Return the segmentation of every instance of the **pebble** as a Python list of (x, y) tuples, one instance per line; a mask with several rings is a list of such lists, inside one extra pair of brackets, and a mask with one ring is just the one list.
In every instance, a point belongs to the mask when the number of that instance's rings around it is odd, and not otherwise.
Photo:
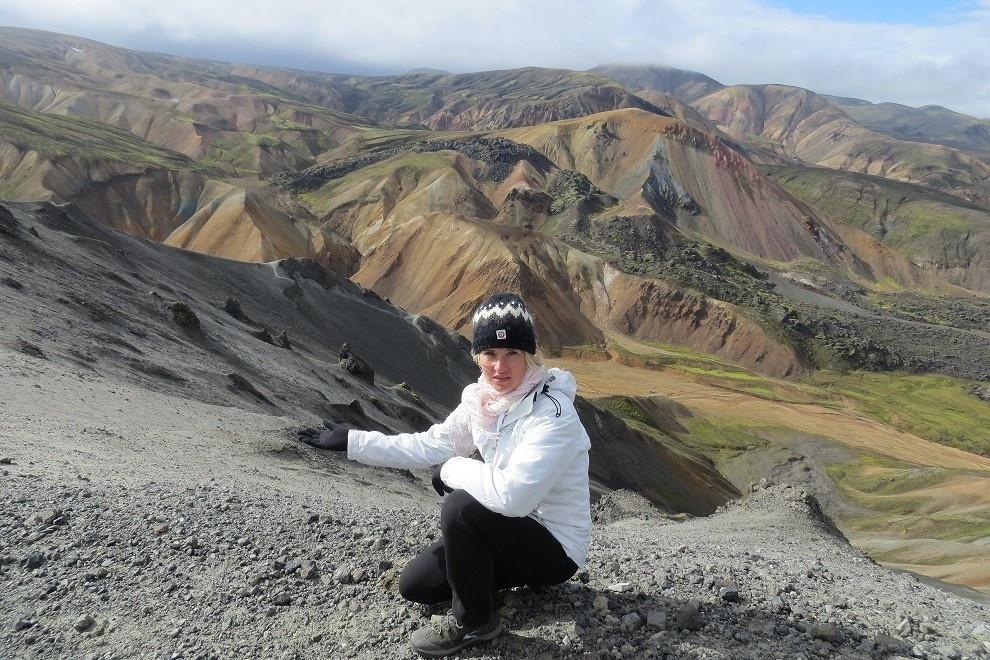
[(643, 619), (637, 612), (632, 612), (627, 614), (621, 618), (621, 624), (624, 630), (628, 632), (634, 631), (643, 626)]
[(74, 621), (73, 626), (74, 629), (79, 632), (84, 632), (92, 629), (96, 622), (94, 618), (88, 614), (83, 614)]
[(841, 634), (839, 630), (835, 625), (827, 623), (814, 623), (809, 628), (808, 632), (812, 638), (819, 639), (833, 643), (839, 643), (841, 640)]
[(623, 593), (632, 590), (633, 586), (631, 582), (619, 582), (607, 586), (607, 590), (617, 593)]
[(666, 620), (667, 616), (665, 611), (659, 610), (653, 610), (647, 613), (646, 624), (648, 628), (655, 630), (662, 630), (666, 628)]
[(724, 586), (719, 589), (719, 597), (725, 601), (735, 603), (740, 602), (741, 599), (739, 590), (734, 586)]
[(683, 630), (699, 630), (703, 625), (703, 618), (700, 610), (701, 604), (700, 600), (696, 599), (691, 599), (680, 607), (677, 613), (676, 620), (677, 627)]
[(607, 612), (609, 608), (608, 599), (604, 595), (600, 594), (595, 597), (593, 604), (593, 609), (597, 612)]

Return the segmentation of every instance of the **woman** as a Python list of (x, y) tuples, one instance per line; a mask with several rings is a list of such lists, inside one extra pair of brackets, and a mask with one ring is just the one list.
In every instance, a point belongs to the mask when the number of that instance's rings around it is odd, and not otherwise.
[[(502, 629), (494, 604), (495, 591), (513, 586), (556, 584), (568, 580), (585, 561), (591, 525), (588, 468), (590, 440), (572, 404), (577, 384), (569, 372), (544, 367), (536, 342), (533, 318), (520, 296), (502, 292), (485, 299), (474, 314), (472, 351), (481, 371), (480, 379), (464, 389), (461, 403), (446, 420), (421, 433), (386, 435), (378, 432), (350, 430), (326, 421), (327, 430), (304, 429), (299, 439), (317, 447), (347, 451), (348, 458), (371, 465), (413, 469), (434, 466), (433, 485), (444, 498), (441, 513), (442, 538), (409, 562), (400, 575), (399, 591), (408, 600), (432, 605), (451, 599), (452, 609), (438, 626), (420, 628), (411, 637), (412, 648), (424, 657), (441, 657), (497, 636)], [(469, 458), (477, 450), (485, 462)]]

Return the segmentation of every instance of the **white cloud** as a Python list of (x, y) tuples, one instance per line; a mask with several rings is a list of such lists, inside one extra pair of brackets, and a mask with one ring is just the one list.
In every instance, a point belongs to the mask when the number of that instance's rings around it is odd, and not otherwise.
[(254, 48), (264, 54), (278, 53), (280, 62), (347, 62), (369, 68), (397, 70), (423, 66), (459, 71), (526, 66), (545, 66), (581, 69), (607, 62), (659, 63), (700, 71), (729, 84), (771, 82), (793, 84), (828, 93), (917, 105), (936, 104), (990, 118), (990, 11), (990, 0), (970, 3), (968, 10), (927, 26), (840, 21), (821, 16), (800, 15), (759, 0), (605, 0), (473, 3), (462, 0), (432, 0), (428, 3), (364, 0), (354, 3), (289, 0), (150, 1), (146, 0), (0, 0), (0, 22), (89, 36), (137, 48), (151, 41), (159, 51), (173, 44), (188, 55), (201, 48), (215, 58), (222, 47), (241, 59)]

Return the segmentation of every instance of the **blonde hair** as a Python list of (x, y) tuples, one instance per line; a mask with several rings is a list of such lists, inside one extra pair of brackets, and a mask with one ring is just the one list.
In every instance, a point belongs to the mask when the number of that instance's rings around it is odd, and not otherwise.
[[(522, 351), (525, 357), (528, 368), (539, 368), (544, 366), (545, 362), (545, 358), (541, 349), (538, 346), (535, 353), (529, 353), (525, 351)], [(480, 358), (481, 352), (477, 353), (473, 353), (472, 357), (475, 363), (480, 366)]]

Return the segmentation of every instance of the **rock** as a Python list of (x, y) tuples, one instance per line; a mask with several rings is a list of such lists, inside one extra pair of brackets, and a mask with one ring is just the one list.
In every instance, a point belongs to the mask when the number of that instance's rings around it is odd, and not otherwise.
[(351, 570), (345, 567), (340, 567), (334, 572), (333, 576), (333, 580), (341, 584), (349, 584), (351, 581)]
[(877, 636), (874, 640), (876, 647), (886, 653), (894, 655), (906, 655), (910, 653), (911, 647), (903, 640), (887, 635), (882, 634)]
[(814, 623), (809, 627), (808, 632), (812, 638), (819, 639), (837, 644), (841, 642), (841, 634), (839, 630), (835, 625), (827, 623)]
[(680, 607), (677, 613), (675, 621), (678, 628), (689, 630), (699, 630), (703, 625), (703, 618), (701, 612), (701, 602), (697, 599), (691, 599)]
[(593, 609), (597, 612), (601, 612), (603, 613), (608, 611), (608, 599), (604, 595), (600, 594), (596, 596), (593, 602)]
[(280, 592), (273, 597), (273, 603), (278, 606), (289, 606), (292, 602), (292, 598), (290, 594), (286, 592)]
[(770, 606), (773, 611), (780, 613), (786, 613), (790, 611), (790, 606), (782, 597), (776, 596), (770, 600)]
[(15, 347), (18, 352), (35, 358), (47, 360), (49, 358), (40, 347), (32, 343), (19, 338)]
[(300, 576), (304, 579), (315, 579), (319, 574), (317, 565), (313, 562), (303, 562), (300, 572)]
[(0, 458), (0, 464), (5, 465), (12, 465), (14, 461), (13, 458), (7, 457), (4, 457)]
[(188, 330), (197, 331), (201, 329), (201, 324), (199, 318), (188, 304), (184, 302), (176, 301), (170, 307), (173, 321), (179, 326)]
[(735, 603), (740, 602), (741, 598), (738, 588), (731, 586), (724, 586), (719, 589), (719, 597), (725, 601)]
[(43, 554), (38, 551), (32, 551), (25, 556), (22, 563), (23, 567), (27, 570), (33, 570), (43, 565), (46, 560)]
[(374, 371), (366, 361), (350, 353), (347, 358), (341, 359), (340, 364), (348, 373), (355, 377), (363, 380), (372, 385), (374, 384), (375, 376)]
[(269, 398), (255, 388), (253, 384), (244, 377), (236, 373), (228, 373), (227, 376), (232, 386), (236, 390), (246, 392), (265, 402), (270, 404), (272, 403)]
[(232, 317), (245, 323), (251, 323), (251, 319), (243, 312), (241, 305), (237, 299), (229, 296), (224, 306), (224, 310)]
[(623, 629), (630, 632), (638, 629), (643, 626), (643, 619), (637, 612), (632, 612), (627, 614), (621, 618), (621, 622)]
[(911, 623), (910, 619), (905, 618), (897, 627), (897, 633), (903, 637), (907, 636), (911, 630)]
[(19, 632), (31, 628), (37, 623), (33, 618), (31, 613), (26, 612), (16, 616), (13, 621), (12, 627), (15, 632)]
[(292, 346), (288, 337), (287, 332), (284, 328), (281, 332), (274, 336), (273, 341), (274, 345), (280, 348), (291, 350)]
[(0, 234), (4, 234), (10, 236), (16, 236), (20, 225), (13, 215), (6, 207), (0, 206)]
[(88, 614), (83, 614), (74, 621), (73, 626), (74, 629), (79, 632), (85, 632), (92, 629), (95, 625), (96, 622), (94, 618)]
[(633, 586), (631, 582), (619, 582), (607, 586), (607, 589), (613, 592), (617, 593), (621, 593), (626, 592), (632, 590)]
[(264, 342), (269, 344), (274, 345), (274, 340), (267, 328), (262, 328), (259, 330), (252, 330), (248, 331), (248, 334), (257, 339)]
[(962, 653), (954, 647), (940, 645), (935, 647), (934, 652), (935, 656), (941, 656), (950, 660), (960, 660), (962, 657)]
[(653, 610), (647, 613), (646, 624), (649, 629), (656, 630), (662, 630), (666, 628), (666, 612), (661, 610)]

